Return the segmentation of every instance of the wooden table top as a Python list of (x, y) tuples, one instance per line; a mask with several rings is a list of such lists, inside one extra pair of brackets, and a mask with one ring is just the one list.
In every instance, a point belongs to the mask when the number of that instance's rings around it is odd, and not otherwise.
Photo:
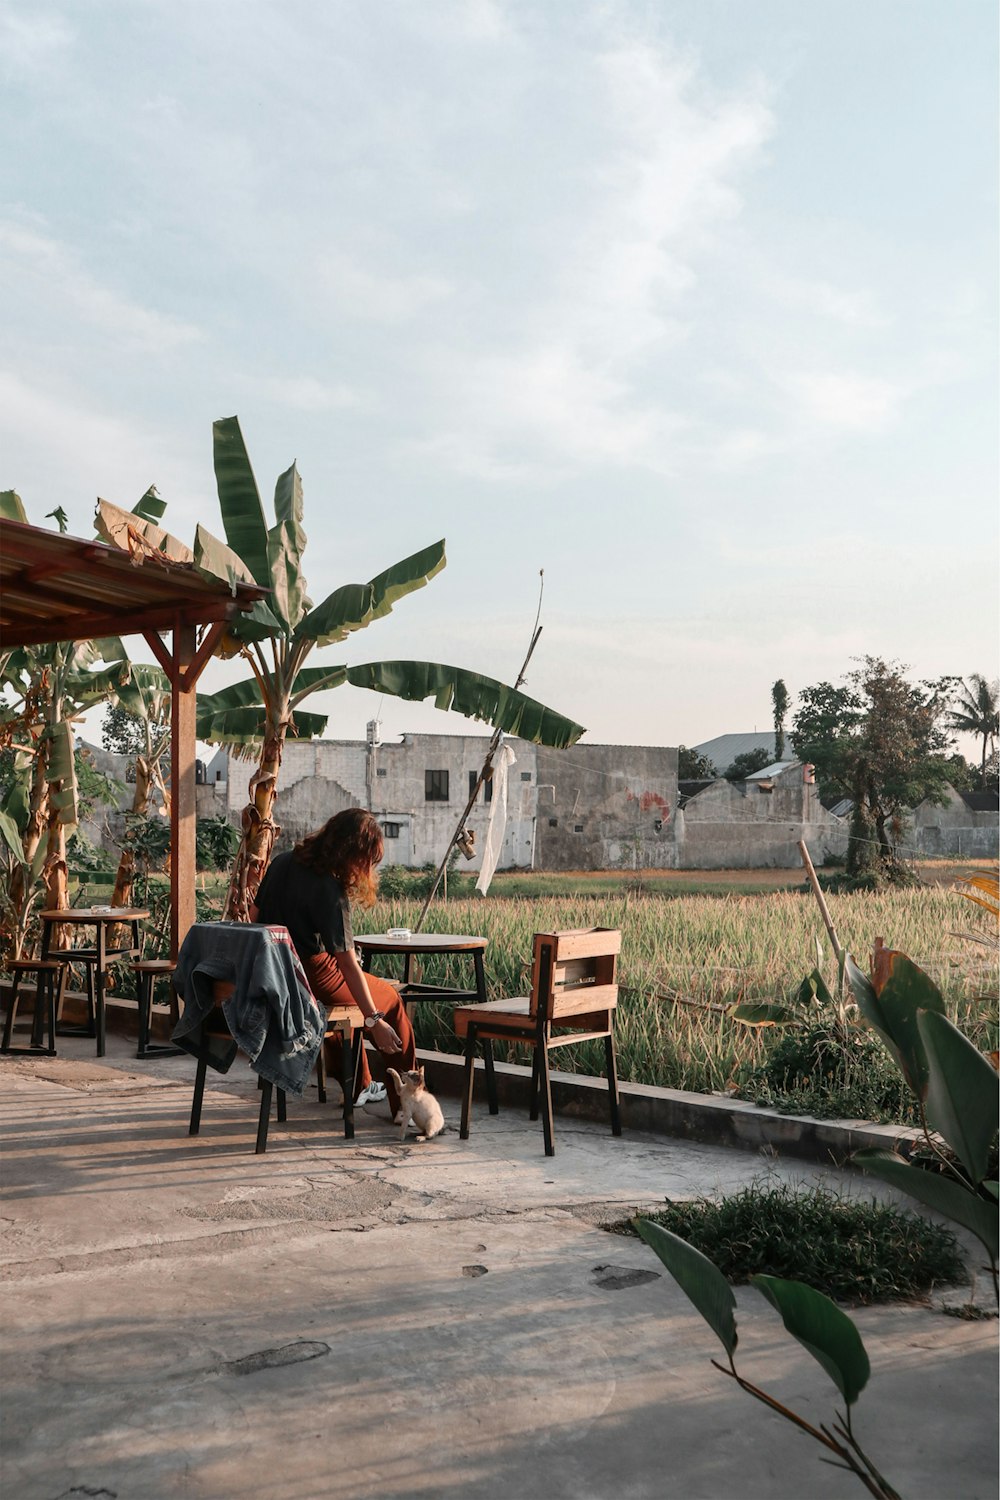
[(102, 921), (117, 922), (143, 920), (150, 916), (150, 910), (137, 908), (77, 908), (43, 910), (40, 915), (43, 920), (58, 922), (97, 922)]
[(412, 933), (406, 937), (391, 936), (387, 933), (355, 935), (356, 946), (382, 952), (404, 952), (445, 953), (482, 950), (486, 948), (488, 940), (483, 936), (430, 933)]

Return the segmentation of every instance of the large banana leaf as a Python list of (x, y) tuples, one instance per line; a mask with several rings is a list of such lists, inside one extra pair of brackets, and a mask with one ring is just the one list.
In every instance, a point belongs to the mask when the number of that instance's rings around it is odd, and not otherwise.
[(347, 666), (341, 666), (306, 668), (298, 673), (292, 685), (290, 701), (293, 709), (308, 695), (317, 691), (330, 690), (343, 684), (347, 679)]
[(193, 556), (190, 548), (146, 517), (145, 496), (139, 503), (143, 510), (126, 511), (104, 500), (98, 499), (94, 523), (96, 532), (108, 543), (128, 552), (130, 536), (139, 536), (152, 550), (159, 551), (172, 560), (191, 563)]
[(779, 1311), (786, 1329), (820, 1364), (836, 1385), (848, 1406), (855, 1402), (870, 1378), (870, 1363), (858, 1330), (849, 1316), (824, 1294), (804, 1283), (758, 1273), (749, 1282)]
[(0, 515), (5, 519), (27, 523), (27, 516), (22, 501), (16, 492), (12, 490), (0, 491)]
[(238, 419), (234, 417), (213, 422), (213, 453), (218, 492), (225, 534), (229, 546), (243, 562), (256, 582), (265, 587), (272, 586), (268, 562), (267, 528), (260, 496), (243, 438)]
[(992, 1143), (997, 1131), (1000, 1079), (989, 1061), (947, 1017), (930, 1011), (917, 1011), (917, 1024), (927, 1059), (929, 1076), (926, 1109), (928, 1119), (957, 1155), (974, 1183), (981, 1183), (988, 1173)]
[[(207, 577), (224, 580), (234, 593), (236, 581), (253, 582), (251, 572), (239, 555), (199, 524), (196, 528), (193, 560), (198, 571)], [(265, 600), (256, 600), (252, 609), (229, 624), (231, 633), (244, 640), (261, 640), (285, 633), (281, 623)]]
[(50, 784), (61, 782), (59, 790), (50, 789), (49, 798), (50, 807), (58, 812), (60, 823), (68, 829), (76, 826), (78, 822), (78, 795), (72, 730), (67, 720), (59, 720), (51, 729), (50, 736), (52, 744), (48, 772)]
[[(266, 723), (263, 706), (234, 707), (207, 713), (199, 705), (196, 723), (197, 739), (216, 744), (250, 745), (263, 739)], [(327, 717), (297, 710), (293, 719), (293, 730), (296, 737), (306, 739), (322, 735), (327, 723)]]
[(585, 731), (583, 727), (500, 682), (477, 673), (445, 664), (408, 661), (372, 662), (348, 668), (346, 675), (351, 684), (413, 701), (433, 697), (439, 709), (452, 710), (534, 743), (556, 748), (564, 748), (576, 742)]
[(337, 589), (301, 621), (295, 632), (295, 640), (310, 640), (321, 647), (342, 641), (350, 634), (387, 615), (397, 600), (422, 587), (446, 565), (445, 544), (442, 540), (400, 561), (365, 584), (347, 584)]
[(295, 464), (276, 481), (274, 504), (277, 524), (267, 532), (268, 562), (272, 587), (271, 608), (282, 621), (288, 634), (292, 633), (313, 605), (307, 595), (302, 559), (307, 539), (302, 525), (303, 515), (302, 483)]

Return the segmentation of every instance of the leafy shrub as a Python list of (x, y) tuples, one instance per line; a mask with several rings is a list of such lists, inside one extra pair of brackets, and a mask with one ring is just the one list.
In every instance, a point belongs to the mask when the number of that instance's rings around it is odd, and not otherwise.
[[(936, 1285), (960, 1283), (967, 1273), (954, 1234), (948, 1229), (893, 1206), (844, 1198), (820, 1186), (803, 1193), (783, 1184), (769, 1189), (754, 1184), (717, 1202), (705, 1199), (669, 1204), (644, 1218), (681, 1237), (711, 1259), (729, 1282), (744, 1283), (757, 1274), (795, 1278), (837, 1300), (865, 1303), (924, 1296)], [(615, 1233), (636, 1234), (631, 1220), (610, 1227)]]
[(862, 1119), (878, 1122), (919, 1123), (919, 1113), (906, 1083), (875, 1033), (852, 1025), (845, 1030), (828, 1023), (780, 1035), (763, 1062), (739, 1086), (739, 1096), (764, 1107), (821, 1118)]

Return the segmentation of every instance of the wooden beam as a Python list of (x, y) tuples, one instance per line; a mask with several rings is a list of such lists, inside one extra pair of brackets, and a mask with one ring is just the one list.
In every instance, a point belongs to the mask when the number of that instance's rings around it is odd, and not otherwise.
[[(173, 634), (173, 670), (170, 675), (175, 685), (171, 697), (171, 957), (175, 960), (184, 937), (196, 919), (196, 791), (195, 758), (196, 679), (188, 670), (194, 661), (197, 649), (195, 627), (177, 619)], [(187, 679), (188, 686), (180, 686)]]

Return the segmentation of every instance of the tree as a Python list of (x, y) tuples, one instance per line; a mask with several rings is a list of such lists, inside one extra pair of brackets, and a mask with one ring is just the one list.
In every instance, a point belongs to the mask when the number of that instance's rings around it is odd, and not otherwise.
[(135, 776), (132, 805), (125, 823), (126, 832), (122, 844), (111, 904), (119, 908), (131, 906), (137, 859), (137, 832), (148, 817), (154, 795), (158, 795), (164, 813), (169, 819), (170, 795), (165, 782), (163, 767), (170, 750), (171, 692), (169, 680), (161, 668), (138, 664), (132, 667), (129, 681), (118, 688), (118, 699), (106, 712), (102, 728), (102, 742), (106, 750), (132, 756)]
[(771, 694), (772, 698), (774, 730), (775, 735), (774, 746), (774, 757), (777, 762), (783, 759), (785, 734), (784, 726), (789, 703), (789, 695), (783, 679), (779, 679), (773, 684)]
[(982, 674), (974, 673), (960, 685), (955, 695), (954, 705), (948, 716), (948, 726), (954, 731), (971, 735), (982, 740), (982, 749), (980, 767), (980, 785), (983, 790), (987, 787), (987, 767), (989, 756), (1000, 733), (1000, 681), (989, 682)]
[(704, 780), (715, 779), (717, 774), (713, 762), (705, 755), (681, 744), (678, 748), (678, 780)]
[(761, 770), (773, 762), (771, 755), (766, 748), (757, 748), (736, 756), (724, 773), (725, 780), (734, 781), (741, 781)]
[[(364, 584), (344, 584), (315, 606), (307, 596), (302, 561), (305, 545), (302, 485), (294, 464), (277, 479), (274, 499), (275, 525), (268, 527), (237, 417), (213, 424), (214, 463), (226, 545), (198, 525), (192, 557), (198, 569), (215, 578), (252, 580), (271, 589), (270, 597), (232, 623), (219, 654), (243, 658), (252, 676), (212, 695), (199, 695), (197, 733), (202, 741), (235, 745), (257, 759), (241, 821), (242, 834), (224, 909), (226, 919), (245, 920), (278, 831), (273, 817), (284, 741), (289, 731), (306, 738), (322, 733), (327, 718), (301, 709), (309, 695), (348, 683), (416, 701), (433, 695), (436, 706), (484, 720), (496, 728), (551, 746), (569, 746), (584, 732), (581, 726), (499, 682), (470, 671), (437, 663), (403, 661), (309, 667), (304, 665), (314, 648), (333, 645), (388, 614), (400, 599), (429, 582), (445, 564), (444, 542), (437, 542), (402, 560)], [(156, 545), (176, 556), (184, 555), (184, 545), (158, 531)]]
[(942, 804), (947, 798), (949, 738), (942, 726), (952, 679), (910, 684), (904, 676), (904, 666), (866, 655), (841, 687), (824, 682), (802, 691), (790, 738), (798, 759), (814, 765), (821, 795), (851, 798), (854, 808), (847, 860), (848, 875), (874, 874), (892, 879), (903, 878), (893, 845), (901, 829), (902, 813), (925, 799)]

